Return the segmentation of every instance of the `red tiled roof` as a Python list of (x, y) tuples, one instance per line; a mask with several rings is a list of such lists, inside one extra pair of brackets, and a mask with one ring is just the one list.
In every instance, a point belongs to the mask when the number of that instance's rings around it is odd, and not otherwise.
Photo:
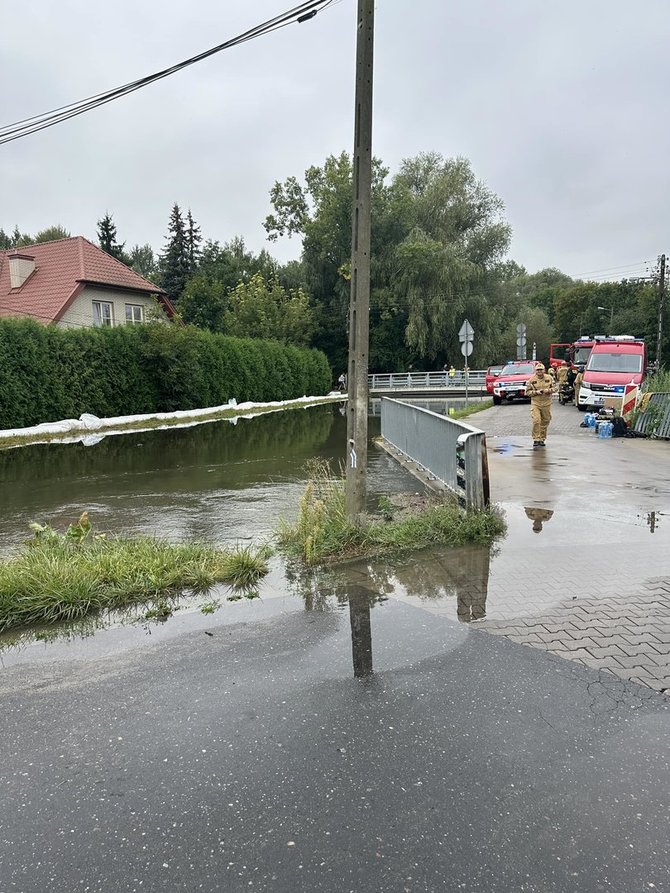
[[(30, 316), (46, 323), (58, 320), (84, 284), (110, 286), (158, 296), (164, 304), (170, 317), (174, 310), (164, 292), (156, 285), (138, 274), (83, 237), (79, 236), (22, 247), (18, 250), (0, 251), (0, 317), (23, 315)], [(35, 270), (19, 289), (11, 289), (8, 257), (15, 255), (35, 257)]]

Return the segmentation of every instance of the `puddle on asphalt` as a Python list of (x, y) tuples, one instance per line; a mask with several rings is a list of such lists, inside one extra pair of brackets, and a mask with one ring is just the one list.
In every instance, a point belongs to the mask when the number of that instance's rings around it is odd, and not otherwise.
[[(260, 585), (258, 600), (231, 602), (226, 587), (215, 587), (206, 594), (174, 599), (174, 612), (168, 617), (147, 616), (147, 606), (136, 606), (36, 632), (0, 636), (0, 665), (67, 660), (94, 660), (129, 649), (157, 645), (189, 632), (205, 636), (228, 624), (258, 622), (285, 612), (351, 612), (352, 592), (380, 609), (391, 598), (464, 624), (475, 623), (504, 610), (510, 599), (518, 599), (517, 572), (531, 561), (543, 568), (535, 583), (544, 589), (544, 578), (565, 578), (567, 589), (579, 585), (579, 578), (570, 584), (570, 557), (580, 538), (593, 542), (593, 573), (611, 563), (612, 557), (633, 547), (650, 546), (663, 567), (670, 543), (669, 513), (656, 510), (641, 512), (614, 503), (604, 506), (534, 500), (523, 506), (511, 502), (504, 505), (509, 535), (494, 546), (439, 547), (405, 555), (349, 562), (331, 567), (307, 570), (284, 565), (279, 558), (272, 559), (269, 576)], [(536, 610), (531, 584), (524, 582), (527, 614)], [(560, 586), (555, 593), (556, 603), (566, 596)]]
[[(548, 504), (536, 501), (524, 506), (511, 503), (504, 506), (509, 535), (494, 546), (438, 547), (406, 555), (355, 561), (321, 569), (298, 569), (273, 558), (269, 576), (261, 583), (258, 600), (230, 603), (225, 587), (216, 587), (207, 594), (176, 599), (172, 615), (161, 619), (146, 616), (146, 605), (49, 629), (45, 641), (35, 641), (34, 633), (20, 634), (13, 645), (9, 636), (0, 639), (0, 667), (46, 662), (96, 660), (134, 649), (158, 646), (185, 634), (200, 634), (202, 638), (217, 637), (227, 625), (265, 622), (288, 613), (309, 616), (328, 614), (348, 615), (352, 634), (354, 674), (363, 676), (372, 671), (370, 615), (397, 601), (429, 613), (441, 615), (467, 632), (467, 625), (501, 615), (513, 602), (524, 617), (540, 610), (534, 593), (542, 591), (542, 611), (582, 590), (585, 582), (579, 571), (571, 577), (571, 558), (580, 537), (591, 541), (595, 557), (592, 572), (598, 578), (610, 557), (632, 547), (652, 546), (645, 554), (647, 576), (664, 568), (670, 540), (668, 513), (659, 511), (636, 512), (627, 507), (608, 506), (595, 517), (592, 505)], [(559, 578), (563, 583), (553, 591), (544, 580)], [(530, 561), (543, 570), (534, 576), (527, 575)], [(661, 562), (654, 571), (653, 555)]]

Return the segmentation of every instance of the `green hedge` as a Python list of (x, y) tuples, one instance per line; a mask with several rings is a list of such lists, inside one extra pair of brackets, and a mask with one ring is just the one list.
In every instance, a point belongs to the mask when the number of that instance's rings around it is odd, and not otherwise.
[(229, 337), (188, 326), (158, 324), (98, 329), (61, 329), (27, 320), (0, 319), (0, 429), (28, 426), (44, 422), (77, 417), (85, 411), (103, 417), (152, 412), (192, 409), (223, 404), (230, 400), (263, 402), (327, 393), (333, 380), (326, 357), (320, 351), (283, 345), (277, 342)]

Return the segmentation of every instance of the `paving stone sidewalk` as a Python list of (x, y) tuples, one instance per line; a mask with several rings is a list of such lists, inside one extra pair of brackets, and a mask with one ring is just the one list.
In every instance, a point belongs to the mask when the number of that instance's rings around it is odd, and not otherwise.
[[(670, 550), (668, 546), (669, 521), (662, 516), (670, 507), (670, 443), (633, 440), (602, 442), (579, 425), (582, 415), (574, 407), (554, 405), (546, 457), (533, 457), (529, 434), (530, 412), (528, 403), (498, 406), (473, 416), (473, 423), (487, 432), (495, 499), (517, 506), (539, 506), (554, 510), (554, 517), (546, 523), (540, 536), (530, 537), (511, 523), (508, 541), (502, 544), (500, 557), (493, 560), (487, 591), (487, 617), (471, 626), (560, 656), (670, 694)], [(499, 456), (501, 439), (513, 454), (509, 460)], [(519, 524), (514, 510), (508, 510), (508, 519)], [(652, 518), (661, 525), (654, 534)]]
[(507, 637), (519, 643), (541, 649), (599, 670), (606, 670), (625, 680), (630, 680), (670, 694), (670, 577), (649, 585), (646, 595), (563, 601), (548, 613), (505, 619), (487, 619), (473, 624), (472, 628)]

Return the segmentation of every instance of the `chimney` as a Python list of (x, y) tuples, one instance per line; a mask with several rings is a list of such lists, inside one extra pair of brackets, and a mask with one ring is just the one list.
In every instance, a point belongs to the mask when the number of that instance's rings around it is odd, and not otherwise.
[(25, 254), (14, 253), (9, 255), (10, 285), (11, 289), (19, 289), (35, 270), (35, 257)]

